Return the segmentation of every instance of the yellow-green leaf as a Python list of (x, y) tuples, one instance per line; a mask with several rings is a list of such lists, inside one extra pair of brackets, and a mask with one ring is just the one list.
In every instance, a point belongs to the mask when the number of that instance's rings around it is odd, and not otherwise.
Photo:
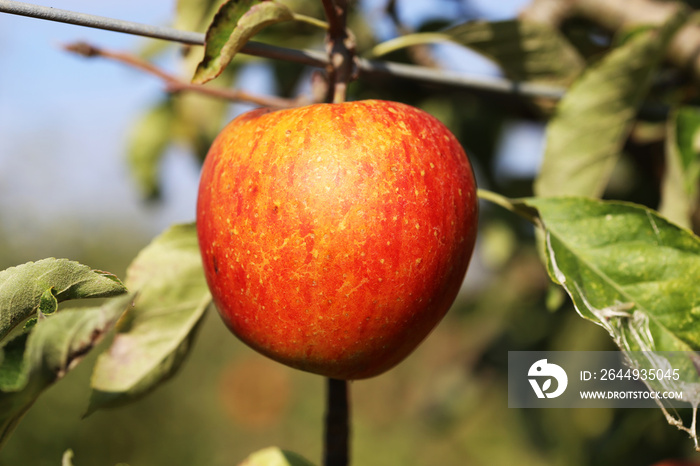
[(179, 368), (189, 350), (197, 329), (212, 299), (204, 277), (194, 224), (173, 226), (157, 238), (138, 255), (128, 269), (126, 281), (129, 287), (138, 293), (134, 305), (119, 323), (116, 335), (110, 348), (99, 357), (92, 376), (92, 393), (88, 413), (102, 407), (123, 404), (150, 391), (173, 375)]
[(110, 330), (131, 302), (133, 295), (123, 295), (109, 300), (100, 307), (64, 310), (50, 317), (39, 320), (29, 333), (22, 334), (3, 345), (3, 357), (0, 366), (0, 447), (5, 442), (18, 423), (40, 394), (49, 386), (61, 378), (79, 362), (81, 358), (99, 342), (106, 332)]
[(110, 273), (94, 270), (84, 265), (65, 259), (48, 258), (35, 262), (31, 262), (0, 271), (0, 340), (5, 337), (16, 327), (35, 314), (40, 307), (43, 313), (51, 313), (56, 310), (58, 302), (73, 299), (107, 297), (125, 293), (126, 289), (119, 279)]
[(666, 164), (662, 186), (662, 200), (659, 210), (661, 214), (682, 226), (690, 229), (692, 214), (697, 206), (698, 188), (698, 181), (700, 177), (700, 109), (693, 107), (682, 107), (672, 112), (667, 124), (666, 157)]
[(159, 197), (160, 189), (159, 173), (160, 163), (164, 153), (172, 141), (173, 137), (174, 110), (172, 100), (168, 99), (156, 105), (138, 120), (134, 126), (128, 146), (128, 161), (131, 172), (144, 197), (149, 198)]
[(283, 450), (277, 447), (268, 447), (252, 454), (239, 464), (239, 466), (315, 466), (311, 462), (307, 460), (300, 455), (289, 451)]

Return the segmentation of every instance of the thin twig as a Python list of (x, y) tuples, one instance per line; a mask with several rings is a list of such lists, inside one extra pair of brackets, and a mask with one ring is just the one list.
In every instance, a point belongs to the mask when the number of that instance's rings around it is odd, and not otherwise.
[[(559, 99), (564, 93), (564, 89), (556, 86), (516, 82), (501, 78), (490, 76), (476, 75), (391, 62), (359, 59), (356, 62), (362, 75), (383, 75), (429, 83), (527, 97), (541, 97)], [(148, 25), (30, 4), (12, 0), (0, 0), (0, 12), (112, 31), (201, 46), (204, 42), (204, 34)], [(241, 53), (272, 59), (288, 61), (308, 66), (324, 68), (329, 64), (326, 53), (312, 50), (297, 50), (250, 41), (242, 48)]]
[[(0, 0), (0, 12), (99, 29), (177, 42), (192, 45), (204, 45), (206, 34), (121, 20), (95, 15), (87, 14), (11, 0)], [(250, 41), (242, 48), (241, 53), (272, 59), (291, 61), (305, 65), (317, 67), (325, 67), (327, 63), (327, 58), (324, 53), (310, 50), (297, 50)]]
[(272, 96), (258, 96), (240, 90), (194, 84), (184, 81), (177, 77), (132, 54), (107, 50), (92, 45), (84, 42), (77, 42), (63, 46), (65, 50), (87, 57), (99, 57), (114, 60), (153, 75), (164, 81), (169, 92), (191, 91), (217, 98), (225, 99), (237, 102), (246, 102), (269, 107), (287, 108), (299, 106), (305, 102), (301, 100), (293, 100)]

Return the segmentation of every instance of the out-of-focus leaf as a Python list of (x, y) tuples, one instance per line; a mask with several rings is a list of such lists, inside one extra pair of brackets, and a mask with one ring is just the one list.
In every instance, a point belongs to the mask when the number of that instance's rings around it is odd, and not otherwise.
[(616, 48), (584, 73), (571, 87), (558, 106), (556, 114), (547, 127), (545, 152), (540, 173), (535, 183), (535, 193), (540, 196), (579, 195), (596, 197), (601, 195), (613, 170), (638, 108), (649, 89), (652, 76), (664, 55), (668, 43), (685, 19), (683, 13), (673, 17), (661, 27), (637, 33), (620, 47)]
[[(227, 112), (230, 107), (230, 103), (221, 99), (213, 99), (194, 93), (179, 95), (175, 100), (175, 119), (173, 129), (175, 140), (189, 148), (196, 158), (203, 160), (214, 139), (223, 127)], [(228, 76), (228, 67), (226, 73), (217, 80), (221, 83), (233, 81), (232, 76)]]
[(110, 348), (99, 357), (92, 378), (92, 393), (88, 413), (101, 408), (125, 403), (150, 391), (176, 373), (188, 352), (197, 328), (211, 299), (202, 269), (195, 224), (173, 226), (158, 237), (138, 255), (128, 269), (126, 282), (130, 288), (138, 292), (135, 304), (119, 323), (116, 336)]
[(72, 450), (73, 449), (69, 449), (64, 452), (62, 459), (61, 466), (73, 466), (73, 460), (74, 454)]
[(125, 287), (116, 276), (106, 272), (95, 270), (76, 262), (63, 259), (48, 258), (35, 262), (31, 262), (4, 270), (0, 272), (0, 339), (4, 338), (18, 325), (33, 315), (40, 307), (43, 313), (49, 314), (56, 310), (57, 303), (64, 300), (113, 296), (126, 292)]
[(160, 163), (165, 152), (173, 138), (173, 123), (175, 118), (172, 100), (168, 98), (151, 109), (138, 120), (133, 129), (128, 149), (128, 161), (131, 172), (145, 198), (155, 198), (159, 196), (160, 190), (159, 173)]
[[(200, 161), (204, 159), (211, 144), (220, 131), (228, 114), (231, 102), (221, 99), (216, 99), (196, 93), (181, 93), (172, 97), (175, 119), (173, 125), (173, 137), (176, 141), (189, 149)], [(239, 70), (247, 60), (241, 59), (224, 68), (222, 72), (217, 79), (217, 85), (224, 87), (231, 87)], [(196, 47), (182, 60), (183, 72), (187, 77), (193, 75), (204, 54), (204, 47)], [(211, 17), (206, 18), (211, 22)]]
[(495, 221), (482, 227), (480, 248), (482, 260), (487, 267), (491, 269), (498, 270), (507, 265), (507, 263), (513, 256), (516, 251), (517, 245), (517, 239), (511, 227), (503, 222)]
[(700, 290), (696, 282), (700, 274), (700, 238), (668, 221), (649, 208), (628, 203), (599, 201), (587, 198), (571, 197), (530, 198), (524, 203), (537, 209), (545, 234), (547, 264), (550, 277), (565, 288), (580, 315), (604, 326), (623, 349), (654, 351), (700, 351)]
[(3, 348), (4, 357), (0, 366), (0, 446), (2, 446), (21, 419), (37, 398), (47, 387), (61, 378), (79, 362), (83, 356), (99, 342), (103, 336), (114, 324), (131, 302), (132, 295), (125, 295), (111, 299), (100, 307), (64, 310), (53, 316), (39, 320), (30, 333), (23, 334), (9, 341)]
[(563, 305), (565, 301), (566, 295), (562, 288), (551, 283), (547, 290), (545, 301), (545, 305), (547, 309), (551, 312), (555, 312)]
[(537, 81), (567, 85), (580, 74), (586, 64), (576, 50), (559, 31), (545, 24), (514, 20), (494, 22), (474, 21), (452, 27), (444, 31), (453, 41), (470, 48), (492, 59), (499, 64), (509, 78), (520, 81)]
[(254, 0), (230, 0), (223, 4), (206, 33), (204, 58), (197, 67), (192, 82), (201, 84), (217, 77), (247, 41), (263, 28), (276, 23), (294, 20), (293, 13), (285, 6), (272, 0), (268, 1)]
[(213, 18), (214, 14), (220, 7), (224, 0), (177, 0), (176, 7), (176, 17), (173, 26), (178, 29), (190, 31), (204, 31)]
[(690, 228), (692, 214), (696, 206), (698, 193), (698, 181), (700, 177), (700, 109), (692, 107), (683, 107), (671, 113), (667, 124), (666, 155), (666, 167), (662, 187), (662, 200), (659, 210), (662, 215), (684, 227)]
[(275, 447), (268, 447), (252, 454), (239, 464), (239, 466), (314, 466), (312, 463), (298, 454)]
[(642, 34), (649, 31), (653, 31), (657, 26), (649, 24), (642, 24), (638, 25), (633, 25), (629, 27), (620, 30), (615, 34), (611, 47), (618, 47), (623, 45), (637, 35)]

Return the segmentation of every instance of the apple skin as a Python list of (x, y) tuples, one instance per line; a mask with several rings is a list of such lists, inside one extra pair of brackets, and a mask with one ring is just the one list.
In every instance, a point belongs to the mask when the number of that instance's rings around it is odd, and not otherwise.
[(436, 118), (414, 107), (389, 101), (370, 100), (337, 104), (319, 104), (284, 110), (257, 109), (240, 116), (226, 126), (211, 147), (202, 170), (197, 205), (197, 229), (206, 278), (221, 317), (233, 333), (253, 349), (288, 366), (338, 379), (361, 379), (381, 374), (403, 360), (431, 331), (451, 307), (466, 273), (477, 233), (477, 200), (474, 176), (466, 154), (454, 136)]

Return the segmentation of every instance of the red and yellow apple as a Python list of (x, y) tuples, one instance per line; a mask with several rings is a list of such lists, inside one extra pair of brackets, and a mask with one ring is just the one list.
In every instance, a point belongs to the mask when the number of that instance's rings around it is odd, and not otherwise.
[(319, 104), (287, 110), (256, 109), (233, 120), (214, 141), (203, 166), (197, 205), (197, 228), (205, 274), (216, 305), (225, 323), (243, 342), (268, 357), (292, 367), (338, 379), (359, 379), (378, 375), (402, 361), (442, 319), (458, 293), (472, 253), (477, 229), (477, 202), (473, 172), (461, 145), (445, 126), (426, 112), (400, 103), (370, 100), (337, 104)]

